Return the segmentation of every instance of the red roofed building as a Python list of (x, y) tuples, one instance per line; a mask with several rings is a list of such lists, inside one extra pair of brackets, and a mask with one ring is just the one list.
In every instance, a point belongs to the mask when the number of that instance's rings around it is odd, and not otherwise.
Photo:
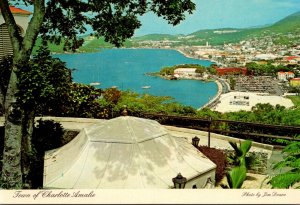
[(285, 81), (286, 80), (286, 76), (285, 72), (281, 71), (277, 73), (278, 79), (282, 81)]
[(15, 14), (25, 15), (29, 15), (32, 13), (30, 12), (19, 8), (13, 7), (15, 6), (10, 6), (10, 11), (11, 9), (12, 14), (17, 15)]
[(228, 68), (219, 68), (215, 69), (217, 70), (217, 75), (223, 76), (224, 75), (232, 75), (239, 74), (246, 75), (247, 73), (247, 69), (246, 67), (240, 68), (230, 67), (226, 67)]
[[(0, 59), (4, 57), (5, 56), (13, 55), (13, 51), (7, 27), (0, 11)], [(19, 8), (13, 7), (15, 6), (10, 6), (10, 9), (18, 26), (20, 30), (21, 35), (24, 35), (26, 30), (28, 26), (29, 21), (29, 17), (31, 14), (31, 12)]]
[(278, 79), (282, 81), (287, 81), (287, 80), (295, 77), (295, 74), (292, 72), (291, 71), (287, 72), (286, 72), (281, 71), (277, 73)]
[(297, 56), (289, 56), (285, 58), (287, 59), (285, 60), (289, 61), (293, 60), (297, 58)]

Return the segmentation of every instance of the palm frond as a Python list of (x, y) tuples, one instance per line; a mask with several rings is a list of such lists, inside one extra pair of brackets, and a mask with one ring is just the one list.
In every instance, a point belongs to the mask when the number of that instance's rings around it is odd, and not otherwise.
[(300, 177), (299, 173), (283, 173), (285, 174), (280, 174), (276, 176), (272, 177), (272, 179), (270, 181), (272, 188), (289, 188), (295, 184), (295, 183), (300, 182)]

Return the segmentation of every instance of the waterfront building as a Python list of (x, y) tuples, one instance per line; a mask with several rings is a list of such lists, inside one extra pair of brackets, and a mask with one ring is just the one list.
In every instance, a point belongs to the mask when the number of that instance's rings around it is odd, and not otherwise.
[[(3, 18), (1, 14), (0, 16), (0, 59), (4, 57), (5, 56), (12, 55), (13, 53), (13, 51), (9, 35), (7, 27)], [(12, 13), (19, 28), (21, 35), (24, 35), (27, 28), (28, 27), (29, 19), (28, 17), (31, 15), (31, 12), (21, 9), (17, 8), (13, 6), (10, 6), (10, 9)]]
[(174, 70), (174, 75), (176, 75), (180, 77), (195, 77), (199, 74), (196, 73), (196, 68), (178, 68)]

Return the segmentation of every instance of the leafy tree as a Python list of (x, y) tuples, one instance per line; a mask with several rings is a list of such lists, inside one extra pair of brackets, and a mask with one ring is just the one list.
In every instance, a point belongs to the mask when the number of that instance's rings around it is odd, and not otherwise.
[[(57, 99), (63, 100), (64, 93), (66, 93), (71, 82), (71, 71), (64, 66), (66, 65), (58, 59), (55, 59), (50, 56), (50, 53), (43, 45), (39, 50), (37, 55), (33, 57), (30, 61), (16, 72), (18, 74), (19, 78), (18, 86), (24, 88), (16, 93), (16, 104), (19, 109), (24, 109), (24, 113), (26, 114), (22, 123), (26, 123), (27, 129), (23, 133), (22, 144), (24, 145), (21, 153), (23, 157), (22, 161), (23, 165), (23, 178), (28, 175), (30, 167), (30, 159), (33, 152), (31, 144), (31, 134), (33, 130), (34, 121), (34, 115), (38, 112), (45, 111), (49, 106), (53, 107), (52, 103), (57, 101)], [(11, 58), (6, 58), (0, 65), (4, 69), (0, 71), (3, 73), (3, 79), (1, 87), (5, 89), (6, 81), (10, 78), (6, 78), (8, 74), (13, 68)]]
[(207, 69), (203, 66), (199, 67), (201, 66), (197, 67), (195, 71), (196, 73), (203, 74), (206, 70)]
[(160, 70), (160, 75), (164, 76), (169, 75), (174, 75), (174, 70), (177, 68), (173, 67), (165, 67)]
[[(7, 86), (0, 90), (0, 101), (5, 113), (5, 130), (3, 159), (2, 180), (8, 185), (7, 188), (21, 188), (25, 179), (23, 173), (24, 164), (23, 159), (27, 157), (25, 152), (20, 151), (29, 149), (32, 133), (32, 127), (34, 116), (34, 107), (26, 106), (22, 106), (23, 98), (18, 98), (18, 93), (25, 91), (20, 82), (20, 76), (23, 70), (27, 68), (33, 47), (39, 35), (45, 40), (57, 43), (64, 42), (64, 49), (74, 51), (83, 44), (83, 39), (78, 38), (78, 33), (85, 33), (87, 24), (93, 28), (95, 36), (99, 37), (103, 36), (105, 40), (118, 46), (121, 46), (125, 39), (133, 36), (135, 29), (139, 28), (141, 24), (138, 17), (150, 11), (165, 19), (171, 24), (175, 25), (184, 20), (186, 12), (191, 13), (195, 8), (195, 4), (190, 0), (175, 0), (171, 1), (159, 0), (152, 0), (148, 1), (142, 0), (109, 0), (105, 1), (95, 0), (88, 0), (84, 1), (78, 0), (71, 1), (67, 0), (17, 0), (13, 1), (7, 0), (0, 0), (0, 6), (1, 12), (9, 32), (13, 50), (12, 68), (7, 81)], [(24, 36), (21, 35), (13, 15), (10, 10), (9, 5), (16, 5), (19, 3), (33, 6), (34, 10), (26, 32)]]
[(230, 89), (233, 90), (235, 89), (236, 84), (236, 80), (232, 77), (230, 77), (229, 80)]
[(84, 117), (89, 118), (98, 117), (103, 109), (99, 106), (98, 100), (102, 94), (102, 90), (100, 89), (95, 88), (92, 86), (77, 83), (73, 83), (71, 86), (71, 90), (67, 94), (66, 100), (62, 102), (56, 107), (60, 107), (61, 113), (55, 113), (56, 116), (63, 116)]

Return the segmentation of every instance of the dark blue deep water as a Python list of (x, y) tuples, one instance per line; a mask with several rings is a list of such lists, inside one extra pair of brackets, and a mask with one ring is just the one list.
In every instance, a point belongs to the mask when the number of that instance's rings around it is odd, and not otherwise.
[[(148, 93), (153, 95), (166, 96), (172, 96), (176, 101), (185, 105), (189, 105), (195, 108), (198, 108), (207, 103), (209, 99), (216, 95), (217, 91), (217, 85), (213, 82), (205, 82), (194, 80), (178, 80), (172, 81), (145, 75), (148, 72), (158, 72), (162, 67), (180, 64), (201, 64), (207, 66), (211, 64), (209, 61), (199, 60), (186, 57), (177, 51), (173, 50), (153, 49), (110, 49), (95, 53), (73, 54), (59, 54), (53, 56), (58, 58), (67, 63), (68, 68), (74, 68), (77, 70), (73, 72), (73, 81), (88, 84), (92, 82), (100, 82), (99, 88), (107, 88), (115, 86), (122, 90), (127, 90), (129, 89), (139, 93)], [(142, 86), (152, 86), (148, 89), (143, 89)]]

